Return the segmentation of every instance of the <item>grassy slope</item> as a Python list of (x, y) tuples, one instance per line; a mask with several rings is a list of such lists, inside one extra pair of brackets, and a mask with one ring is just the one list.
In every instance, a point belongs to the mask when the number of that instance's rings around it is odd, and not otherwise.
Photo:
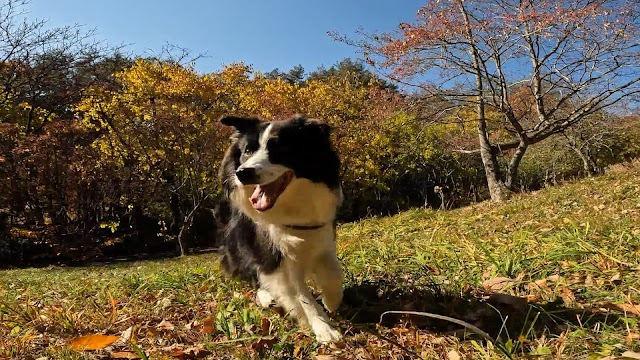
[[(395, 356), (433, 358), (445, 358), (451, 350), (469, 358), (507, 358), (496, 347), (504, 347), (516, 358), (538, 353), (542, 358), (596, 358), (640, 350), (637, 316), (640, 308), (640, 280), (640, 163), (614, 168), (607, 175), (522, 196), (500, 207), (486, 203), (448, 212), (413, 210), (391, 217), (373, 219), (342, 225), (338, 233), (339, 253), (347, 275), (345, 302), (337, 316), (346, 338), (345, 347), (322, 347), (272, 310), (261, 311), (253, 302), (253, 292), (244, 284), (221, 277), (214, 255), (190, 256), (186, 258), (89, 267), (12, 270), (0, 272), (0, 357), (25, 358), (95, 359), (106, 352), (74, 352), (67, 347), (65, 340), (83, 334), (105, 333), (119, 335), (131, 327), (134, 343), (154, 358), (170, 358), (169, 353), (159, 350), (172, 344), (201, 345), (213, 353), (209, 358), (308, 358), (320, 353), (333, 353), (348, 358), (391, 358)], [(499, 340), (494, 345), (450, 322), (413, 317), (388, 315), (379, 326), (379, 314), (386, 310), (417, 310), (447, 315), (474, 324)], [(175, 328), (157, 329), (162, 319), (170, 322)], [(119, 351), (134, 348), (128, 344), (116, 346)]]

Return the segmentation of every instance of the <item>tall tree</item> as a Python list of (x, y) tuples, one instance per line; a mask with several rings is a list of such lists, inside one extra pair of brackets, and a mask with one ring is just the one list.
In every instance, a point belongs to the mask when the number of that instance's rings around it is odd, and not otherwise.
[[(432, 0), (418, 10), (415, 23), (402, 23), (396, 32), (380, 34), (363, 34), (360, 40), (347, 39), (339, 34), (332, 34), (336, 39), (359, 47), (370, 64), (388, 72), (391, 78), (407, 85), (417, 86), (435, 99), (449, 101), (449, 114), (460, 113), (461, 109), (473, 109), (473, 116), (463, 119), (477, 124), (478, 148), (464, 152), (481, 153), (491, 197), (495, 201), (504, 201), (517, 186), (518, 166), (529, 147), (565, 130), (594, 114), (608, 110), (622, 102), (637, 101), (640, 90), (640, 44), (639, 27), (640, 3), (632, 0), (570, 0), (564, 1), (522, 0)], [(499, 157), (508, 154), (506, 170), (500, 166)]]
[(279, 68), (276, 68), (269, 72), (264, 75), (268, 79), (281, 79), (291, 84), (297, 84), (299, 85), (303, 83), (305, 78), (305, 71), (304, 67), (300, 64), (296, 65), (286, 73), (279, 70)]
[(370, 71), (362, 60), (353, 60), (350, 58), (345, 58), (328, 68), (328, 69), (322, 66), (308, 75), (308, 80), (327, 80), (331, 78), (341, 78), (350, 77), (352, 85), (365, 85), (373, 81), (375, 82), (377, 86), (387, 89), (395, 90), (396, 86), (393, 84), (382, 79), (371, 71)]

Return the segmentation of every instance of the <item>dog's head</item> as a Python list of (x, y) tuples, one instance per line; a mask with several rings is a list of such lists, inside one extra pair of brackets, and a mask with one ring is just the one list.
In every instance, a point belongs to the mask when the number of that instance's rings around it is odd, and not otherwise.
[(283, 121), (263, 122), (253, 117), (243, 117), (227, 116), (220, 120), (222, 124), (234, 127), (236, 131), (232, 144), (224, 160), (222, 172), (223, 181), (229, 186), (252, 187), (250, 199), (251, 205), (257, 212), (263, 212), (272, 208), (280, 197), (295, 179), (306, 179), (316, 183), (322, 183), (332, 190), (339, 187), (338, 173), (339, 163), (337, 155), (330, 145), (330, 127), (323, 122), (299, 116)]

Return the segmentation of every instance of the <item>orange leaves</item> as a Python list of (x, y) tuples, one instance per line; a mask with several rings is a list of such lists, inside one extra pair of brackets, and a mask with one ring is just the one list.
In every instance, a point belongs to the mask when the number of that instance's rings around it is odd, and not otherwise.
[(141, 359), (141, 357), (137, 354), (133, 352), (127, 351), (120, 351), (118, 352), (112, 352), (110, 355), (111, 359)]
[(211, 334), (215, 332), (216, 329), (215, 324), (215, 319), (214, 321), (213, 317), (208, 317), (203, 321), (202, 328), (202, 332), (207, 334)]
[(113, 343), (121, 337), (117, 336), (113, 336), (98, 334), (94, 335), (88, 335), (79, 337), (74, 339), (69, 343), (69, 347), (73, 349), (78, 351), (87, 350), (98, 350), (103, 349)]

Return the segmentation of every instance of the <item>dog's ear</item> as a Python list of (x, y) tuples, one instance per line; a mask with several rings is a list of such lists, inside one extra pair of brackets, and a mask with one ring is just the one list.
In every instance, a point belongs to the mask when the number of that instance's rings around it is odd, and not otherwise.
[(320, 120), (314, 119), (307, 119), (306, 122), (307, 127), (311, 128), (318, 132), (321, 136), (327, 138), (327, 140), (330, 136), (331, 130), (331, 126), (329, 125), (325, 122)]
[(325, 122), (319, 121), (319, 125), (318, 125), (322, 134), (325, 136), (329, 137), (332, 129), (330, 125)]
[(261, 121), (255, 117), (248, 117), (228, 116), (224, 116), (219, 120), (223, 125), (230, 126), (234, 127), (238, 132), (243, 133), (255, 128)]
[(305, 128), (312, 131), (317, 134), (318, 133), (324, 137), (329, 138), (331, 131), (331, 126), (325, 122), (321, 120), (316, 119), (308, 118), (304, 115), (300, 114), (295, 114), (291, 119), (298, 127)]

